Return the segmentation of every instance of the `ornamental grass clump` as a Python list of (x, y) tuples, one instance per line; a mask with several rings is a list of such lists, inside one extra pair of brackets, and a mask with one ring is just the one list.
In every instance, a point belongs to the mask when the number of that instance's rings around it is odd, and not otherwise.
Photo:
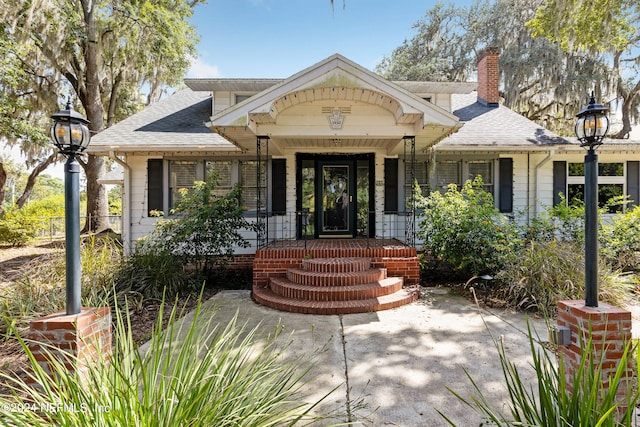
[[(521, 374), (517, 366), (510, 361), (502, 341), (494, 340), (500, 360), (505, 383), (509, 397), (507, 404), (508, 413), (504, 413), (504, 406), (488, 400), (483, 394), (479, 385), (466, 373), (475, 391), (474, 395), (465, 397), (448, 388), (456, 398), (482, 415), (489, 425), (502, 426), (607, 427), (631, 427), (634, 423), (634, 411), (639, 399), (638, 390), (631, 387), (631, 383), (624, 376), (628, 368), (628, 362), (632, 355), (632, 341), (628, 343), (621, 355), (620, 361), (615, 372), (608, 380), (608, 388), (604, 388), (602, 376), (603, 359), (593, 360), (594, 349), (603, 344), (591, 340), (581, 343), (582, 347), (579, 365), (572, 378), (573, 392), (570, 391), (562, 364), (558, 367), (553, 353), (537, 344), (541, 342), (528, 323), (528, 334), (531, 353), (533, 358), (532, 365), (537, 377), (537, 387), (530, 386), (527, 378)], [(616, 397), (618, 390), (626, 389), (626, 399), (620, 400)], [(451, 427), (456, 425), (443, 413), (438, 411)]]
[[(525, 310), (535, 310), (551, 315), (555, 314), (558, 300), (567, 300), (584, 299), (585, 292), (584, 259), (584, 249), (573, 241), (551, 240), (549, 241), (531, 241), (521, 249), (518, 258), (511, 260), (496, 276), (496, 280), (503, 285), (495, 289), (495, 296), (510, 306)], [(630, 276), (613, 271), (605, 262), (601, 261), (599, 269), (599, 300), (618, 306), (623, 306), (629, 302), (633, 294), (634, 284)]]
[[(4, 324), (14, 324), (19, 331), (27, 331), (30, 320), (63, 310), (65, 306), (65, 252), (57, 252), (38, 256), (24, 265), (20, 274), (15, 280), (0, 289), (0, 319), (0, 334), (4, 334), (8, 331)], [(99, 306), (104, 303), (106, 294), (113, 285), (113, 275), (114, 265), (118, 266), (122, 259), (122, 244), (115, 238), (106, 235), (102, 236), (90, 236), (82, 240), (81, 251), (81, 261), (82, 269), (81, 282), (83, 306)]]
[(53, 366), (56, 375), (48, 376), (36, 362), (25, 342), (21, 341), (34, 370), (31, 375), (42, 387), (33, 387), (23, 380), (0, 373), (13, 390), (13, 396), (0, 396), (0, 407), (10, 409), (2, 414), (2, 424), (12, 426), (169, 426), (286, 426), (314, 418), (309, 414), (316, 404), (305, 403), (301, 388), (311, 363), (303, 359), (286, 360), (282, 357), (285, 349), (276, 342), (280, 327), (265, 340), (259, 337), (260, 326), (250, 330), (238, 325), (237, 318), (220, 325), (208, 312), (205, 317), (200, 302), (190, 323), (177, 320), (178, 314), (174, 304), (167, 329), (162, 329), (162, 308), (148, 347), (144, 352), (138, 349), (131, 335), (127, 314), (115, 309), (115, 342), (111, 357), (99, 354), (83, 385), (59, 363)]

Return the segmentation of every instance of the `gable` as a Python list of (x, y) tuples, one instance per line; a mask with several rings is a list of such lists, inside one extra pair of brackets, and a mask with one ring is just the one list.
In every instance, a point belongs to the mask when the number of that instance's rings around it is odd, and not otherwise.
[[(363, 139), (378, 141), (372, 144), (380, 145), (380, 140), (389, 139), (385, 145), (391, 154), (404, 136), (415, 136), (419, 147), (425, 148), (459, 127), (459, 123), (456, 116), (428, 102), (339, 55), (335, 55), (302, 71), (245, 101), (235, 105), (211, 118), (207, 126), (245, 150), (254, 150), (256, 135), (270, 136), (270, 145), (280, 153), (286, 144), (282, 139), (295, 135), (302, 141), (309, 139), (318, 139), (322, 140), (339, 139), (347, 145), (353, 145), (350, 141), (357, 139), (357, 146), (363, 146)], [(327, 111), (347, 110), (363, 112), (369, 111), (369, 124), (358, 127), (348, 126), (345, 117), (345, 128), (329, 126)], [(301, 119), (296, 124), (287, 118), (295, 116)], [(376, 118), (391, 118), (392, 121), (377, 122)], [(309, 126), (309, 122), (318, 124)]]

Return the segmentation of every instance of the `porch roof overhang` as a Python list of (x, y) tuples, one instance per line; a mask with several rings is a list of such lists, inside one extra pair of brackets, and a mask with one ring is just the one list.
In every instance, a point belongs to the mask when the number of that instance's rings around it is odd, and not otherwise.
[[(353, 150), (368, 149), (385, 149), (388, 154), (399, 154), (403, 148), (402, 141), (404, 136), (416, 136), (416, 151), (424, 150), (459, 129), (461, 124), (455, 115), (422, 99), (404, 88), (385, 79), (336, 54), (317, 64), (210, 118), (206, 126), (246, 152), (256, 151), (256, 136), (265, 136), (270, 138), (269, 149), (271, 154), (283, 154), (287, 149), (306, 148), (336, 148)], [(334, 126), (329, 118), (333, 113), (345, 118), (344, 125)]]

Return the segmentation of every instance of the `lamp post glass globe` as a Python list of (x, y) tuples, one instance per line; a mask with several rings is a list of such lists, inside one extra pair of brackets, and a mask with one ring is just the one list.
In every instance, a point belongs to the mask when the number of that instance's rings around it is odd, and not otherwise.
[(54, 144), (62, 153), (69, 155), (79, 153), (85, 150), (89, 144), (90, 140), (90, 133), (87, 125), (90, 122), (72, 108), (70, 102), (68, 102), (65, 109), (51, 116), (53, 123), (51, 127), (51, 137)]
[(593, 92), (592, 92), (589, 104), (582, 109), (576, 116), (578, 119), (575, 126), (575, 133), (582, 146), (594, 146), (602, 144), (602, 140), (608, 131), (609, 127), (609, 119), (607, 116), (608, 108), (596, 103)]

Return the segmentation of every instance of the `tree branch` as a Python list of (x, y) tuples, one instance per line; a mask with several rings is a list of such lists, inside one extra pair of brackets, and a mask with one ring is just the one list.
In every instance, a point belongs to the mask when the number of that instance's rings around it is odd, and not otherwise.
[(35, 167), (30, 174), (27, 180), (27, 183), (23, 192), (16, 202), (16, 206), (21, 209), (27, 201), (28, 201), (30, 197), (37, 178), (57, 157), (58, 153), (56, 150), (50, 156)]

